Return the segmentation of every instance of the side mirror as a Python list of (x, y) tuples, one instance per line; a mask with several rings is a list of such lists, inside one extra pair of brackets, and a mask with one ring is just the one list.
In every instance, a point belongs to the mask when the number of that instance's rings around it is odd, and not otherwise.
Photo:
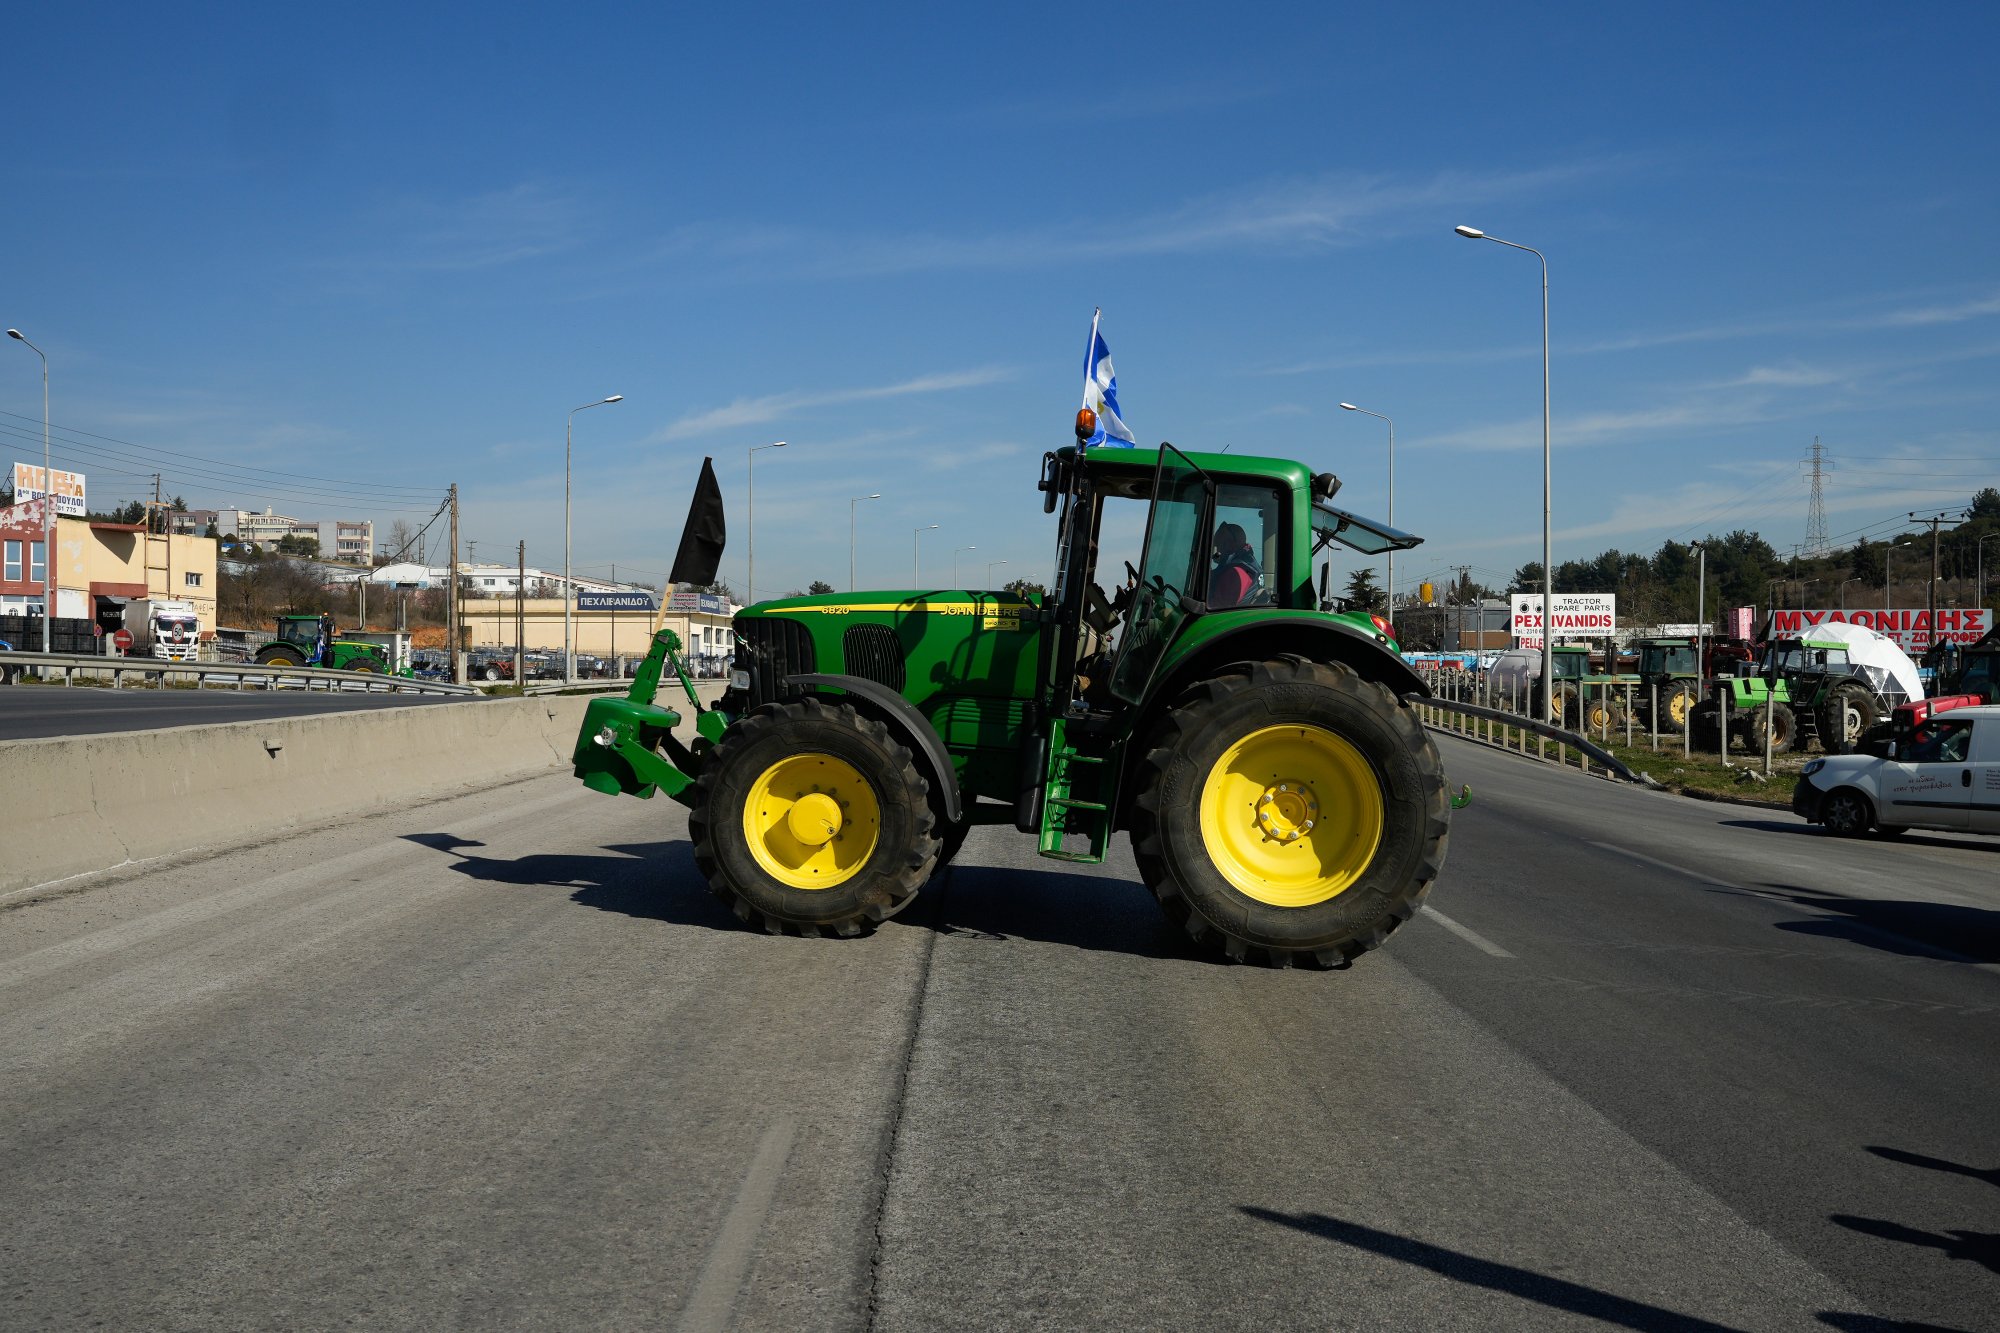
[(1318, 585), (1318, 609), (1324, 611), (1327, 605), (1329, 594), (1330, 560), (1322, 563)]

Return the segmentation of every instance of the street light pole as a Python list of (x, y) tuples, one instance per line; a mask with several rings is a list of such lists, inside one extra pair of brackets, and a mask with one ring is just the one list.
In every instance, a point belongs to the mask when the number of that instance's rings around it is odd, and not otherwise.
[(952, 587), (956, 590), (960, 585), (958, 574), (958, 556), (963, 552), (977, 549), (975, 545), (970, 545), (966, 547), (953, 549), (953, 570)]
[(622, 402), (623, 394), (616, 394), (571, 410), (566, 423), (565, 457), (564, 554), (565, 643), (564, 647), (565, 683), (574, 683), (573, 609), (575, 601), (575, 592), (571, 578), (571, 465), (574, 416), (579, 412), (597, 406)]
[(44, 514), (43, 573), (42, 578), (44, 609), (42, 632), (42, 648), (45, 655), (52, 654), (53, 626), (55, 603), (53, 576), (55, 561), (55, 545), (53, 541), (53, 525), (55, 500), (50, 448), (49, 403), (49, 374), (46, 354), (17, 329), (8, 328), (7, 335), (32, 349), (42, 360), (44, 399), (44, 467), (42, 493)]
[(987, 571), (986, 576), (986, 583), (988, 591), (992, 589), (993, 569), (998, 565), (1003, 565), (1010, 562), (1005, 559), (996, 561), (988, 562), (986, 567)]
[(751, 447), (746, 453), (747, 493), (747, 519), (746, 523), (748, 554), (746, 605), (755, 605), (754, 562), (754, 453), (762, 450), (786, 447), (787, 441), (779, 441), (768, 445)]
[(856, 507), (860, 501), (882, 498), (880, 492), (864, 496), (850, 498), (850, 593), (856, 591)]
[(1987, 541), (2000, 539), (2000, 532), (1980, 537), (1977, 546), (1977, 571), (1976, 575), (1977, 605), (1979, 609), (1984, 609), (1986, 596), (1983, 567), (1983, 554), (1984, 546)]
[[(1368, 415), (1384, 421), (1388, 428), (1388, 469), (1387, 522), (1392, 529), (1395, 525), (1394, 506), (1394, 427), (1391, 418), (1344, 401), (1339, 404), (1342, 409)], [(1387, 553), (1386, 588), (1386, 599), (1392, 624), (1395, 613), (1394, 590), (1394, 551), (1392, 547)], [(1546, 610), (1545, 606), (1545, 631), (1546, 627)]]
[(1840, 582), (1838, 591), (1839, 607), (1843, 612), (1845, 609), (1844, 590), (1847, 583), (1852, 582), (1864, 581), (1856, 578), (1850, 578)]
[(1542, 627), (1543, 652), (1542, 679), (1546, 690), (1552, 677), (1552, 637), (1551, 633), (1552, 585), (1551, 529), (1550, 388), (1548, 273), (1546, 258), (1539, 250), (1491, 236), (1470, 226), (1461, 225), (1455, 228), (1456, 233), (1470, 239), (1483, 239), (1534, 254), (1541, 263), (1542, 290), (1543, 434), (1543, 557), (1544, 577)]
[(939, 525), (934, 523), (925, 527), (914, 528), (913, 541), (913, 574), (914, 580), (913, 587), (920, 589), (922, 584), (920, 548), (920, 539), (922, 531), (935, 530)]
[(1905, 544), (1891, 543), (1885, 547), (1884, 561), (1885, 571), (1884, 606), (1885, 611), (1891, 608), (1891, 593), (1890, 560), (1891, 553)]
[(1691, 544), (1698, 554), (1698, 590), (1697, 677), (1701, 684), (1700, 688), (1706, 688), (1706, 676), (1707, 670), (1705, 648), (1708, 626), (1705, 613), (1706, 578), (1705, 573), (1706, 543), (1698, 541)]

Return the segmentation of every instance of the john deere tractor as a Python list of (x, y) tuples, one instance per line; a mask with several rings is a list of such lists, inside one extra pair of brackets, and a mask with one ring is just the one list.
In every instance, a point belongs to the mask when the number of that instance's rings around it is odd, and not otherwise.
[(255, 661), (260, 664), (276, 666), (308, 666), (371, 673), (387, 673), (390, 664), (385, 650), (377, 644), (339, 640), (330, 614), (286, 614), (276, 618), (276, 638), (257, 651)]
[[(1333, 506), (1339, 480), (1288, 460), (1161, 448), (1062, 449), (1045, 456), (1039, 484), (1047, 511), (1060, 510), (1053, 592), (1044, 600), (979, 591), (918, 589), (791, 598), (748, 607), (735, 618), (736, 653), (728, 690), (707, 710), (696, 702), (672, 631), (658, 633), (627, 697), (592, 700), (573, 755), (576, 775), (595, 790), (648, 797), (660, 791), (688, 807), (695, 862), (713, 892), (745, 922), (772, 932), (856, 936), (905, 908), (977, 824), (1012, 825), (1055, 861), (1098, 863), (1116, 832), (1129, 834), (1141, 875), (1172, 922), (1233, 959), (1334, 967), (1379, 944), (1414, 913), (1444, 862), (1448, 805), (1439, 755), (1406, 700), (1428, 692), (1398, 656), (1387, 621), (1328, 598), (1329, 565), (1312, 562), (1336, 545), (1370, 556), (1420, 540)], [(1146, 517), (1138, 566), (1099, 557), (1121, 508)], [(670, 671), (698, 713), (691, 746), (671, 734), (681, 715), (655, 698)]]
[(1684, 638), (1642, 639), (1637, 645), (1639, 659), (1634, 697), (1635, 709), (1642, 718), (1650, 714), (1657, 689), (1659, 715), (1654, 724), (1662, 731), (1680, 731), (1692, 710), (1701, 702), (1701, 674), (1696, 641)]

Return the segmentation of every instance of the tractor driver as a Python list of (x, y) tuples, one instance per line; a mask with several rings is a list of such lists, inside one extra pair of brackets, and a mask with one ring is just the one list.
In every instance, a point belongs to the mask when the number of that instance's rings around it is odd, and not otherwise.
[(1213, 556), (1216, 562), (1211, 576), (1207, 601), (1210, 609), (1226, 609), (1244, 604), (1258, 585), (1261, 573), (1253, 550), (1242, 527), (1235, 522), (1224, 522), (1216, 528)]

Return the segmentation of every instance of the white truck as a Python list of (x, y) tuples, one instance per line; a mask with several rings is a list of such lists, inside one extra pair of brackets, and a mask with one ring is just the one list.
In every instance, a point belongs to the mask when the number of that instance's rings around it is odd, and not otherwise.
[(184, 600), (150, 598), (133, 600), (125, 607), (125, 627), (133, 636), (132, 654), (176, 661), (193, 661), (198, 659), (200, 640), (199, 620), (193, 604)]

